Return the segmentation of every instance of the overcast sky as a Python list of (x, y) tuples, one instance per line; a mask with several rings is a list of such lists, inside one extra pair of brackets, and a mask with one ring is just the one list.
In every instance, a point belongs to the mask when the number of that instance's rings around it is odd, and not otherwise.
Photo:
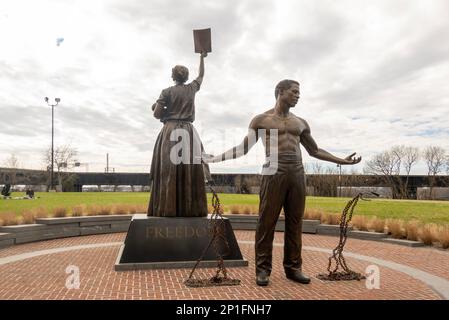
[[(241, 141), (253, 116), (274, 107), (274, 86), (282, 79), (295, 79), (301, 82), (301, 98), (293, 113), (307, 120), (320, 147), (342, 157), (354, 151), (368, 159), (376, 153), (399, 143), (423, 148), (432, 144), (449, 149), (449, 2), (445, 0), (369, 1), (233, 1), (184, 1), (92, 0), (86, 1), (50, 0), (0, 0), (0, 163), (14, 153), (25, 168), (42, 168), (42, 152), (51, 144), (51, 108), (46, 105), (43, 97), (60, 97), (62, 101), (55, 109), (55, 145), (70, 144), (79, 151), (79, 159), (84, 165), (81, 170), (104, 171), (107, 152), (115, 171), (148, 172), (155, 140), (163, 124), (153, 118), (150, 108), (162, 89), (171, 85), (171, 68), (178, 63), (189, 67), (191, 80), (197, 75), (199, 55), (194, 53), (192, 30), (211, 27), (213, 52), (206, 58), (205, 79), (196, 99), (196, 125), (207, 153), (219, 153)], [(247, 157), (211, 166), (212, 172), (259, 172), (263, 159), (261, 142)], [(414, 173), (425, 173), (423, 162)], [(363, 162), (355, 168), (362, 171)], [(313, 159), (304, 155), (306, 163)]]

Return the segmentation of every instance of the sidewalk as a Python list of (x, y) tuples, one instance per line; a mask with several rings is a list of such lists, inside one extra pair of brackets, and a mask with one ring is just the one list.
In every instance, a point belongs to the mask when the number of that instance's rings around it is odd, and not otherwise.
[[(120, 244), (125, 238), (125, 233), (89, 236), (61, 239), (18, 245), (0, 250), (0, 299), (234, 299), (345, 299), (442, 299), (449, 290), (449, 252), (430, 248), (412, 248), (378, 242), (353, 239), (348, 239), (345, 249), (347, 263), (352, 270), (363, 273), (368, 265), (378, 265), (380, 272), (380, 289), (368, 289), (364, 281), (336, 282), (324, 282), (316, 278), (317, 274), (326, 272), (329, 254), (338, 242), (338, 237), (303, 234), (303, 271), (312, 277), (312, 282), (308, 285), (297, 284), (285, 278), (282, 265), (283, 247), (283, 233), (276, 233), (273, 255), (273, 271), (269, 287), (259, 287), (255, 284), (254, 263), (254, 231), (235, 231), (243, 255), (249, 262), (249, 267), (228, 269), (230, 277), (242, 280), (240, 286), (225, 287), (191, 288), (185, 286), (183, 282), (189, 275), (190, 269), (136, 271), (126, 272), (115, 272), (113, 268)], [(80, 270), (80, 289), (66, 289), (66, 281), (70, 274), (66, 273), (67, 266), (74, 266)], [(195, 276), (199, 278), (208, 278), (214, 274), (215, 269), (198, 269)]]

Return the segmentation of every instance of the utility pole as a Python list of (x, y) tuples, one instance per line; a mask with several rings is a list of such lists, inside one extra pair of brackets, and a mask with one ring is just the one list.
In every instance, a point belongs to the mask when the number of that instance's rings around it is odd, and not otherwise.
[(49, 98), (45, 96), (45, 100), (48, 105), (52, 107), (52, 135), (51, 154), (51, 167), (50, 186), (50, 191), (54, 190), (53, 185), (54, 187), (54, 107), (57, 106), (61, 99), (59, 98), (55, 98), (55, 103), (53, 104), (49, 103)]
[(338, 176), (339, 184), (339, 197), (343, 196), (342, 195), (342, 188), (341, 190), (342, 186), (341, 175), (342, 168), (341, 164), (337, 164), (337, 166), (339, 169), (339, 178)]

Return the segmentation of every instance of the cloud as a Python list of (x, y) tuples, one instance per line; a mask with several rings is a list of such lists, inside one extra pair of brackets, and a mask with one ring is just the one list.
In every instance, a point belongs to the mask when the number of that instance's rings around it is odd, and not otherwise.
[(330, 104), (347, 100), (349, 101), (348, 105), (374, 99), (380, 94), (386, 93), (391, 90), (407, 90), (401, 87), (414, 85), (419, 79), (419, 75), (428, 68), (437, 67), (441, 64), (445, 64), (449, 55), (449, 44), (439, 42), (441, 38), (449, 37), (449, 22), (448, 25), (436, 29), (422, 35), (417, 39), (408, 39), (398, 48), (388, 49), (390, 53), (373, 65), (373, 66), (351, 82), (347, 87), (337, 89), (322, 97)]
[(280, 67), (291, 69), (302, 69), (306, 66), (320, 64), (322, 60), (328, 56), (332, 56), (337, 48), (342, 39), (348, 31), (342, 16), (335, 12), (320, 8), (309, 20), (309, 24), (314, 27), (310, 28), (297, 26), (298, 30), (286, 37), (281, 37), (275, 41), (276, 53), (274, 57)]
[[(40, 2), (4, 0), (0, 5), (0, 35), (3, 44), (0, 58), (0, 154), (18, 153), (32, 169), (41, 166), (41, 153), (50, 143), (51, 110), (43, 100), (45, 96), (63, 99), (55, 110), (55, 136), (57, 145), (70, 143), (79, 150), (81, 162), (90, 163), (89, 170), (104, 170), (106, 152), (117, 170), (134, 171), (149, 170), (154, 143), (163, 124), (153, 118), (149, 108), (163, 89), (171, 85), (170, 71), (175, 64), (183, 64), (190, 69), (191, 80), (197, 75), (199, 56), (193, 52), (193, 29), (212, 27), (212, 52), (206, 59), (205, 79), (196, 99), (196, 126), (207, 152), (222, 152), (241, 141), (252, 118), (274, 106), (274, 86), (284, 78), (298, 79), (301, 84), (301, 99), (292, 112), (307, 120), (318, 145), (341, 156), (357, 150), (365, 159), (393, 144), (407, 144), (423, 148), (433, 143), (449, 150), (448, 114), (449, 96), (446, 83), (449, 76), (449, 4), (444, 0), (427, 3), (418, 0), (362, 2), (354, 0), (330, 1), (174, 1), (105, 1), (79, 2), (44, 0)], [(212, 170), (223, 172), (258, 172), (263, 159), (263, 149), (260, 143), (246, 157), (211, 166)], [(65, 41), (58, 47), (54, 41), (63, 36)], [(303, 152), (305, 161), (316, 161)]]
[(50, 110), (47, 114), (41, 113), (36, 113), (35, 110), (39, 108), (35, 106), (25, 106), (3, 105), (1, 110), (0, 125), (0, 132), (7, 137), (8, 140), (14, 140), (16, 136), (32, 138), (48, 133), (48, 126), (43, 125), (46, 123), (50, 123), (51, 119), (51, 115)]

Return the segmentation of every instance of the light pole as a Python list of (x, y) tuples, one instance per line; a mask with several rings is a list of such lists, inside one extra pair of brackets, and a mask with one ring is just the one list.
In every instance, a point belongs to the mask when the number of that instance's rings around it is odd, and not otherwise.
[(61, 100), (60, 98), (55, 98), (55, 103), (53, 104), (49, 102), (49, 98), (45, 96), (45, 100), (48, 105), (52, 107), (52, 136), (51, 155), (51, 167), (50, 186), (50, 191), (53, 190), (54, 180), (54, 107), (58, 105)]
[(342, 193), (341, 186), (342, 188), (341, 179), (341, 168), (342, 170), (341, 164), (337, 164), (337, 166), (339, 169), (339, 179), (338, 177), (339, 183), (339, 197), (341, 197)]

